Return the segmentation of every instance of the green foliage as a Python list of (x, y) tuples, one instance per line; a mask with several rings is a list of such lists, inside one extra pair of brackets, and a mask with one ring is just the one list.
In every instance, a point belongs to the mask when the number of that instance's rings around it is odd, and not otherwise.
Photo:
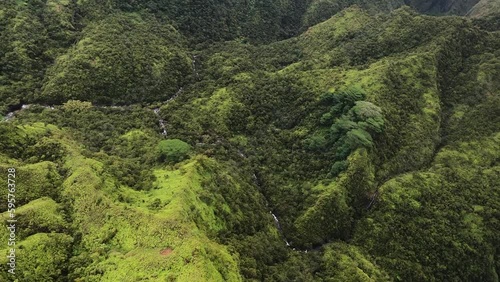
[(337, 182), (333, 182), (321, 190), (314, 203), (303, 215), (299, 217), (295, 223), (298, 234), (297, 242), (294, 240), (297, 245), (309, 248), (321, 245), (334, 240), (345, 240), (351, 236), (353, 219), (360, 216), (366, 205), (369, 200), (369, 195), (374, 192), (374, 168), (369, 159), (366, 149), (359, 149), (352, 154), (347, 161), (336, 162), (332, 170), (340, 170), (340, 168), (346, 168), (345, 172), (340, 175)]
[[(17, 243), (16, 246), (16, 257), (17, 255), (15, 278), (27, 282), (50, 281), (65, 281), (65, 273), (67, 272), (68, 262), (71, 252), (71, 245), (73, 240), (69, 235), (58, 233), (39, 233)], [(7, 272), (7, 256), (3, 255), (0, 260), (2, 264), (1, 269), (2, 271), (1, 276), (3, 281), (11, 281), (12, 275)], [(2, 253), (7, 254), (8, 250), (4, 249)]]
[(74, 111), (78, 112), (88, 110), (92, 107), (92, 103), (90, 102), (84, 102), (77, 100), (69, 100), (63, 104), (63, 109), (66, 111)]
[(80, 7), (89, 18), (101, 18), (106, 14), (118, 11), (135, 12), (147, 10), (159, 17), (168, 18), (174, 21), (181, 32), (187, 36), (194, 43), (206, 44), (211, 41), (219, 41), (235, 39), (242, 37), (247, 38), (255, 42), (266, 42), (278, 38), (289, 37), (296, 34), (301, 25), (301, 17), (307, 7), (308, 1), (288, 0), (278, 3), (268, 0), (247, 1), (237, 0), (229, 2), (219, 1), (181, 0), (170, 1), (156, 0), (144, 2), (124, 1), (113, 0), (104, 2), (86, 0), (88, 1), (80, 1)]
[(324, 281), (375, 281), (390, 281), (392, 280), (387, 273), (377, 265), (358, 248), (345, 243), (336, 242), (326, 246), (323, 257), (323, 264), (325, 269), (323, 274), (326, 278)]
[(304, 141), (305, 148), (308, 150), (315, 151), (320, 151), (326, 147), (327, 141), (327, 140), (324, 135), (315, 135), (309, 138)]
[(298, 218), (295, 224), (298, 231), (298, 237), (294, 242), (300, 246), (304, 246), (307, 248), (315, 247), (325, 243), (333, 239), (344, 239), (348, 238), (351, 227), (352, 217), (352, 210), (348, 205), (348, 201), (346, 193), (342, 186), (332, 183), (323, 194), (318, 199), (314, 206), (308, 209), (305, 214)]
[[(427, 17), (405, 8), (373, 16), (374, 12), (392, 10), (403, 3), (396, 0), (260, 1), (142, 1), (6, 1), (0, 10), (0, 111), (17, 111), (0, 123), (0, 169), (16, 166), (20, 253), (21, 280), (32, 281), (410, 281), (498, 281), (499, 217), (498, 177), (500, 44), (495, 17), (472, 20), (456, 17)], [(290, 36), (302, 28), (325, 19), (299, 36), (270, 44), (252, 45)], [(171, 139), (163, 140), (158, 119), (162, 119)], [(449, 5), (454, 13), (472, 2), (457, 2)], [(23, 105), (35, 100), (63, 106)], [(422, 9), (422, 3), (438, 3), (426, 0), (406, 2)], [(98, 104), (127, 105), (109, 108)], [(270, 212), (279, 217), (279, 227)]]
[(171, 96), (186, 82), (186, 78), (190, 73), (190, 62), (185, 51), (182, 46), (182, 40), (180, 36), (172, 26), (162, 25), (155, 19), (147, 15), (129, 14), (116, 14), (105, 19), (91, 24), (82, 31), (82, 36), (78, 43), (64, 55), (58, 57), (54, 65), (49, 69), (45, 78), (42, 92), (37, 99), (41, 102), (59, 104), (71, 99), (85, 100), (100, 104), (123, 104), (133, 102), (148, 102), (164, 100)]
[(163, 140), (158, 143), (157, 147), (158, 157), (160, 162), (167, 162), (176, 163), (181, 161), (186, 158), (191, 150), (191, 146), (185, 142), (181, 140), (177, 139), (169, 139), (167, 140)]
[[(405, 5), (409, 6), (420, 12), (434, 15), (439, 14), (455, 14), (464, 15), (470, 12), (471, 9), (479, 0), (452, 2), (454, 1), (422, 0), (316, 0), (311, 2), (306, 11), (303, 18), (304, 24), (307, 28), (324, 21), (345, 9), (351, 6), (355, 5), (374, 13), (387, 12), (397, 9)], [(478, 14), (484, 10), (489, 10), (482, 7), (480, 9), (476, 9)], [(493, 4), (485, 3), (484, 6), (490, 5), (493, 6)], [(483, 2), (494, 2), (494, 1), (483, 0)]]
[(158, 157), (151, 149), (155, 147), (158, 138), (151, 134), (148, 134), (144, 131), (135, 129), (129, 132), (112, 141), (113, 147), (110, 152), (110, 156), (104, 155), (102, 158), (106, 166), (106, 170), (114, 176), (122, 184), (133, 188), (137, 190), (151, 190), (152, 184), (154, 177), (150, 169), (152, 165)]
[[(493, 190), (494, 184), (498, 179), (498, 167), (494, 160), (498, 155), (498, 133), (496, 137), (485, 138), (479, 142), (463, 143), (445, 148), (439, 152), (434, 163), (427, 171), (410, 173), (390, 180), (380, 187), (381, 200), (376, 210), (359, 225), (356, 237), (356, 243), (366, 247), (372, 255), (379, 257), (380, 264), (400, 280), (417, 279), (431, 280), (456, 279), (495, 281), (497, 267), (494, 262), (496, 238), (490, 237), (498, 232), (498, 226), (492, 218), (498, 205), (495, 200), (499, 194)], [(402, 263), (407, 267), (401, 268)]]
[(0, 134), (2, 137), (0, 144), (0, 151), (5, 154), (12, 156), (18, 156), (22, 154), (24, 148), (28, 141), (25, 135), (21, 133), (18, 129), (10, 124), (4, 123), (0, 123)]
[(30, 162), (50, 161), (51, 162), (61, 162), (66, 154), (64, 146), (58, 141), (48, 137), (42, 137), (37, 143), (33, 145), (26, 149), (24, 153), (31, 158), (27, 159)]
[(358, 148), (373, 148), (374, 144), (372, 135), (375, 136), (383, 131), (384, 121), (381, 108), (367, 101), (361, 101), (366, 96), (361, 89), (353, 87), (345, 90), (332, 93), (327, 93), (321, 96), (320, 101), (321, 104), (330, 108), (328, 112), (323, 114), (319, 122), (322, 127), (330, 127), (325, 136), (321, 134), (315, 135), (305, 140), (305, 148), (311, 150), (330, 149), (327, 147), (333, 147), (335, 151), (335, 161), (331, 171), (334, 176), (338, 175), (345, 166), (345, 160), (349, 154)]
[(490, 19), (496, 16), (497, 18), (500, 13), (500, 5), (498, 2), (490, 0), (480, 0), (468, 13), (470, 16), (478, 18), (483, 17), (490, 17)]
[(278, 281), (282, 282), (289, 281), (323, 281), (323, 278), (321, 274), (323, 267), (321, 259), (321, 253), (317, 251), (307, 253), (303, 252), (290, 252), (288, 257), (285, 262), (274, 267), (270, 275), (265, 278), (271, 281)]
[[(62, 206), (50, 198), (46, 197), (41, 197), (19, 207), (15, 212), (17, 222), (16, 227), (16, 239), (21, 240), (38, 233), (62, 233), (68, 230), (68, 224), (65, 219), (65, 215)], [(10, 235), (8, 234), (9, 230), (7, 229), (1, 231), (5, 239)], [(5, 212), (0, 216), (5, 220), (9, 219), (9, 213)]]
[(361, 0), (316, 0), (311, 2), (311, 4), (304, 15), (304, 19), (303, 19), (305, 27), (309, 27), (324, 21), (345, 9), (353, 5), (358, 5), (366, 9), (377, 11), (389, 11), (399, 7), (405, 4), (405, 2), (400, 0), (377, 0), (373, 1)]
[(75, 14), (75, 6), (73, 1), (29, 1), (19, 4), (15, 1), (7, 0), (2, 3), (0, 23), (0, 112), (5, 112), (9, 106), (18, 105), (24, 101), (32, 101), (42, 84), (45, 70), (53, 61), (57, 57), (69, 47), (75, 39), (76, 31)]
[[(55, 199), (59, 199), (60, 191), (61, 193), (60, 186), (62, 182), (62, 178), (59, 172), (56, 164), (48, 161), (16, 167), (16, 206), (20, 206), (29, 202), (45, 196)], [(0, 211), (7, 211), (7, 200), (0, 204)], [(5, 198), (7, 198), (8, 189), (1, 189), (0, 194)], [(7, 166), (3, 164), (1, 166), (3, 171), (7, 171)]]
[(146, 162), (145, 164), (143, 159), (139, 158), (122, 158), (113, 156), (109, 156), (105, 161), (106, 171), (113, 175), (120, 183), (129, 187), (133, 188), (137, 190), (146, 190), (146, 191), (151, 189), (151, 182), (155, 179), (152, 173), (149, 169), (149, 167)]
[[(147, 108), (142, 108), (135, 106), (120, 108), (93, 107), (89, 109), (87, 101), (82, 103), (76, 103), (81, 110), (64, 110), (64, 106), (53, 109), (41, 109), (36, 107), (32, 107), (22, 112), (20, 118), (25, 122), (43, 122), (51, 124), (55, 124), (60, 127), (68, 129), (78, 141), (84, 144), (87, 149), (94, 152), (102, 151), (122, 157), (135, 157), (139, 156), (144, 157), (144, 160), (151, 158), (153, 153), (145, 154), (146, 146), (154, 146), (160, 136), (160, 129), (157, 118), (153, 111)], [(131, 133), (137, 131), (143, 133), (139, 135)], [(130, 137), (126, 133), (131, 132)], [(124, 119), (125, 114), (128, 118)]]
[[(132, 190), (126, 187), (119, 187), (105, 174), (101, 163), (78, 155), (73, 155), (74, 160), (68, 163), (70, 174), (63, 184), (65, 196), (70, 204), (77, 233), (80, 239), (76, 247), (78, 253), (70, 263), (71, 279), (89, 279), (101, 281), (115, 281), (117, 278), (124, 281), (135, 281), (141, 279), (157, 281), (168, 279), (179, 281), (189, 281), (195, 279), (201, 281), (241, 281), (235, 259), (229, 254), (227, 247), (210, 240), (206, 235), (223, 228), (223, 221), (214, 215), (212, 206), (203, 203), (197, 195), (203, 190), (199, 182), (203, 179), (203, 171), (199, 171), (194, 160), (175, 170), (158, 169), (154, 171), (157, 180), (154, 184), (155, 188), (149, 192)], [(150, 209), (158, 200), (166, 204), (161, 208)], [(120, 198), (127, 199), (127, 204), (120, 202)], [(100, 259), (102, 255), (106, 256), (105, 260)]]

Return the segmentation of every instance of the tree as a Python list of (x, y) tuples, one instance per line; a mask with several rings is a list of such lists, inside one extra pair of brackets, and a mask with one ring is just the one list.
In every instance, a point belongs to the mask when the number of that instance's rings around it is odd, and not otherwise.
[(63, 109), (67, 111), (74, 111), (79, 112), (87, 110), (93, 107), (91, 102), (82, 101), (78, 100), (70, 100), (63, 104)]
[(176, 163), (181, 161), (186, 158), (191, 150), (191, 146), (185, 142), (181, 140), (177, 139), (171, 139), (167, 140), (163, 140), (158, 144), (157, 149), (160, 162), (167, 162)]

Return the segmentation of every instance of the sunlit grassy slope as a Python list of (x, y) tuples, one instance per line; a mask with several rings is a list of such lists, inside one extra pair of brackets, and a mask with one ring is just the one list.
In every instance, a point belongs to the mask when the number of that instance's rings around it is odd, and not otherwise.
[[(52, 126), (35, 124), (17, 129), (32, 138), (44, 136), (62, 143), (67, 153), (61, 161), (65, 172), (62, 177), (57, 171), (51, 171), (52, 162), (43, 162), (25, 165), (17, 167), (19, 205), (23, 205), (16, 212), (19, 222), (17, 235), (19, 252), (17, 277), (23, 281), (39, 281), (43, 279), (62, 279), (61, 274), (70, 268), (72, 279), (88, 281), (134, 281), (146, 279), (152, 281), (240, 281), (237, 256), (222, 245), (206, 236), (225, 228), (224, 223), (214, 215), (214, 208), (200, 200), (201, 182), (208, 172), (200, 168), (200, 162), (215, 162), (205, 157), (200, 157), (187, 161), (176, 168), (157, 168), (154, 172), (157, 179), (151, 191), (135, 191), (119, 184), (103, 170), (103, 164), (96, 160), (82, 156), (78, 144), (68, 137), (67, 133)], [(22, 194), (28, 191), (34, 194), (52, 196), (37, 198)], [(11, 160), (6, 159), (2, 167), (6, 167)], [(5, 270), (3, 279), (9, 279)], [(38, 267), (37, 273), (32, 271)]]

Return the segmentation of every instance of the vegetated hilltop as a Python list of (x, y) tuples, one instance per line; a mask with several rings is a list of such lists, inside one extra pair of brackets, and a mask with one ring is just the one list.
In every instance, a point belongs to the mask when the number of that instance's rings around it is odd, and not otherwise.
[[(35, 103), (0, 122), (0, 168), (16, 167), (17, 277), (23, 281), (480, 281), (497, 281), (500, 270), (499, 256), (500, 180), (500, 34), (494, 10), (489, 17), (425, 16), (400, 3), (351, 1), (295, 1), (213, 2), (57, 1), (7, 1), (1, 11), (1, 93), (4, 110), (20, 108), (22, 103)], [(465, 14), (473, 2), (462, 1), (437, 9), (432, 1), (407, 3), (425, 12)], [(6, 256), (2, 257), (2, 280), (10, 281)], [(6, 202), (0, 204), (3, 219), (8, 217)], [(8, 246), (0, 247), (6, 255)]]
[(438, 0), (406, 0), (405, 3), (406, 4), (413, 7), (417, 10), (424, 13), (433, 14), (447, 14), (464, 15), (477, 3), (481, 1), (477, 0), (466, 0), (462, 1), (446, 0), (442, 1)]
[(472, 17), (481, 17), (498, 15), (500, 11), (500, 4), (498, 1), (490, 0), (481, 0), (469, 11), (468, 15)]

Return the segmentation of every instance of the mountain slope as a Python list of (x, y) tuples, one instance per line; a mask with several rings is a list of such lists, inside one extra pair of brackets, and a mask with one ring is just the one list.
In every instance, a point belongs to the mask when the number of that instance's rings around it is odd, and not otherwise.
[(468, 13), (469, 16), (474, 17), (482, 17), (500, 14), (500, 4), (498, 1), (490, 0), (481, 0), (475, 5), (474, 5)]
[[(1, 82), (4, 111), (13, 110), (0, 124), (0, 167), (17, 169), (16, 207), (18, 220), (18, 279), (25, 281), (293, 281), (436, 281), (448, 280), (497, 281), (499, 271), (499, 193), (500, 39), (495, 17), (425, 16), (396, 2), (344, 2), (326, 1), (335, 8), (324, 15), (326, 19), (287, 39), (275, 41), (285, 31), (298, 30), (300, 15), (279, 13), (303, 6), (301, 1), (277, 2), (211, 2), (198, 12), (185, 10), (200, 3), (89, 1), (46, 1), (23, 6), (12, 0), (2, 7), (1, 24), (13, 32), (2, 32)], [(11, 281), (5, 255), (2, 262), (2, 280)], [(245, 7), (254, 8), (250, 18), (238, 22)], [(262, 38), (255, 38), (261, 29), (247, 29), (249, 24), (268, 29)], [(434, 2), (414, 2), (432, 13)], [(6, 201), (0, 203), (3, 219), (9, 218)], [(209, 16), (224, 13), (227, 23)], [(56, 11), (60, 17), (42, 15), (47, 10)], [(309, 11), (322, 12), (321, 5)], [(199, 23), (188, 24), (201, 16)], [(38, 31), (29, 38), (28, 31)]]

